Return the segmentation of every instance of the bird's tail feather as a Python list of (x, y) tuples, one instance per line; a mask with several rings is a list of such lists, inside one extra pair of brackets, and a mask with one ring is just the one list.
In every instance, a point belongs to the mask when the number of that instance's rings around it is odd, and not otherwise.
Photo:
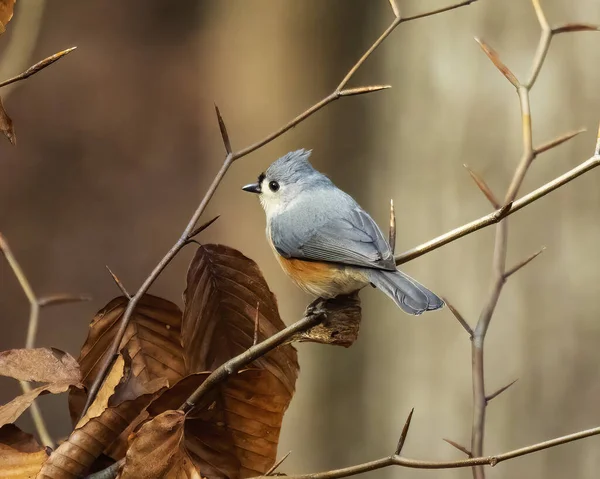
[(371, 269), (369, 273), (371, 283), (390, 297), (403, 310), (409, 314), (415, 315), (419, 315), (425, 311), (441, 309), (444, 305), (443, 300), (415, 280), (400, 271), (391, 271), (377, 270)]

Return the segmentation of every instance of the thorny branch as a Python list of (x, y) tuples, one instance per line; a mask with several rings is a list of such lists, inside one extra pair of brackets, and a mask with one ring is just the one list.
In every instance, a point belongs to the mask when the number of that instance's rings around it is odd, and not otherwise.
[(415, 20), (469, 5), (478, 0), (464, 0), (452, 5), (410, 17), (396, 16), (390, 25), (349, 71), (333, 92), (309, 108), (279, 129), (271, 133), (261, 140), (236, 152), (231, 151), (229, 135), (219, 111), (217, 110), (219, 125), (227, 154), (223, 163), (180, 237), (148, 276), (138, 290), (131, 298), (122, 319), (117, 333), (95, 380), (88, 392), (86, 404), (82, 412), (82, 417), (96, 396), (114, 359), (118, 353), (119, 347), (128, 325), (135, 306), (164, 269), (183, 247), (189, 242), (190, 236), (195, 226), (230, 167), (235, 161), (253, 152), (277, 138), (328, 104), (342, 97), (368, 93), (390, 88), (387, 84), (346, 89), (345, 87), (355, 73), (371, 54), (390, 34), (397, 27), (402, 23)]
[[(76, 296), (64, 294), (49, 296), (41, 298), (36, 297), (30, 284), (21, 267), (12, 252), (4, 236), (0, 232), (0, 250), (4, 255), (29, 303), (30, 307), (28, 326), (25, 348), (30, 349), (34, 348), (37, 332), (40, 308), (44, 306), (62, 304), (72, 302), (78, 302), (90, 300), (90, 297), (86, 295), (76, 295)], [(48, 431), (37, 403), (33, 402), (30, 407), (30, 412), (40, 439), (45, 446), (54, 447), (54, 443)], [(31, 391), (30, 384), (26, 381), (20, 381), (21, 387), (24, 393)]]
[[(344, 468), (317, 473), (290, 475), (286, 476), (287, 479), (337, 479), (356, 475), (392, 466), (397, 466), (418, 469), (440, 469), (463, 468), (477, 466), (494, 466), (501, 462), (527, 455), (574, 441), (600, 434), (600, 427), (591, 429), (560, 437), (492, 456), (476, 457), (453, 461), (429, 461), (406, 458), (396, 453), (376, 460)], [(262, 479), (267, 476), (258, 476), (252, 479)]]

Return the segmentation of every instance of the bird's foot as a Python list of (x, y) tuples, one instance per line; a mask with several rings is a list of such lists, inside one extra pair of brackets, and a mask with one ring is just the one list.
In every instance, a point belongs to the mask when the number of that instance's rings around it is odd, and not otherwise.
[(311, 316), (324, 314), (327, 312), (326, 305), (327, 300), (322, 298), (318, 298), (310, 303), (307, 307), (305, 311), (305, 316)]

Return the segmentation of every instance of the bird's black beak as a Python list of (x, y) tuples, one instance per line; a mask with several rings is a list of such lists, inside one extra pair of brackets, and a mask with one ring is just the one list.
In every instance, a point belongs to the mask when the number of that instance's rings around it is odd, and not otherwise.
[(255, 183), (253, 184), (249, 184), (243, 187), (242, 186), (242, 190), (253, 193), (257, 194), (261, 193), (261, 187), (259, 183)]

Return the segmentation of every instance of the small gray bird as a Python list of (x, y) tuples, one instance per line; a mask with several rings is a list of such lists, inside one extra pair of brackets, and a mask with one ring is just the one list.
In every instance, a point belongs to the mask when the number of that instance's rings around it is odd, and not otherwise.
[(260, 201), (266, 213), (267, 225), (267, 237), (282, 268), (300, 288), (312, 295), (327, 299), (342, 294), (348, 294), (371, 284), (385, 293), (405, 312), (416, 315), (443, 307), (444, 303), (439, 297), (413, 279), (397, 269), (390, 246), (375, 222), (356, 202), (353, 198), (336, 187), (327, 177), (315, 170), (309, 162), (310, 152), (302, 149), (289, 153), (272, 163), (265, 173), (260, 173), (257, 183), (244, 186), (242, 190), (260, 195)]

